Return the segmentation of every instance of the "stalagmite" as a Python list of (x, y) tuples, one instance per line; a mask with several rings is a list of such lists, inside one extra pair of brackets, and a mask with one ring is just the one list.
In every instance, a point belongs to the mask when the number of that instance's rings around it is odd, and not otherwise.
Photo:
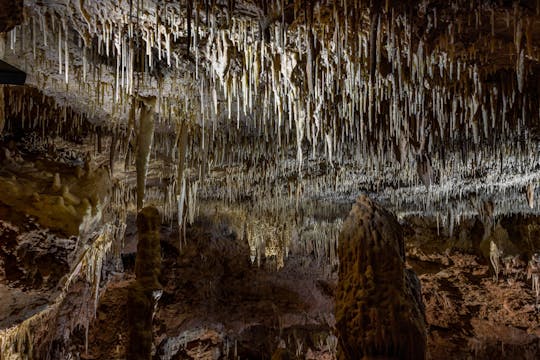
[[(188, 129), (186, 123), (181, 123), (183, 124), (179, 125), (180, 129), (178, 133), (177, 147), (178, 151), (178, 160), (176, 180), (176, 186), (177, 216), (177, 220), (178, 228), (182, 229), (184, 218), (184, 210), (186, 198), (186, 155), (188, 143)], [(181, 234), (181, 231), (178, 232)]]
[(131, 360), (146, 360), (151, 358), (152, 345), (153, 341), (152, 322), (154, 314), (154, 308), (162, 293), (159, 277), (161, 269), (161, 257), (160, 236), (159, 232), (161, 223), (158, 210), (153, 207), (145, 207), (138, 213), (137, 218), (138, 241), (135, 268), (136, 280), (129, 290), (128, 299), (128, 317), (130, 325), (129, 343), (127, 351), (127, 358)]
[(78, 325), (87, 326), (89, 322), (95, 315), (96, 300), (99, 296), (99, 285), (103, 262), (110, 250), (114, 239), (115, 241), (113, 227), (106, 225), (101, 233), (87, 249), (86, 247), (61, 285), (61, 292), (52, 304), (42, 311), (30, 317), (23, 322), (10, 328), (0, 330), (0, 359), (30, 359), (41, 358), (39, 351), (43, 351), (42, 347), (49, 349), (48, 344), (44, 343), (47, 339), (36, 338), (35, 335), (45, 332), (52, 332), (57, 330), (48, 328), (51, 323), (55, 323), (64, 302), (72, 285), (83, 276), (90, 285), (91, 290), (90, 299), (94, 310), (88, 313), (84, 309), (85, 303), (79, 304), (78, 313), (82, 315), (75, 319), (64, 331), (63, 336), (68, 336)]
[[(6, 175), (4, 199), (18, 192), (31, 204), (29, 212), (47, 202), (67, 217), (87, 211), (94, 217), (114, 215), (115, 238), (125, 230), (129, 213), (151, 203), (159, 208), (163, 222), (179, 234), (181, 252), (189, 248), (189, 231), (198, 224), (197, 217), (216, 204), (243, 213), (240, 237), (249, 244), (251, 261), (265, 269), (287, 269), (289, 253), (316, 261), (323, 269), (338, 268), (338, 235), (342, 222), (332, 205), (353, 203), (359, 188), (369, 192), (406, 223), (410, 217), (435, 218), (438, 235), (452, 239), (462, 236), (462, 223), (479, 216), (488, 234), (496, 221), (510, 212), (535, 216), (540, 212), (534, 201), (535, 186), (540, 179), (537, 127), (540, 119), (537, 85), (539, 54), (535, 46), (539, 7), (524, 2), (458, 1), (447, 2), (351, 1), (188, 1), (48, 1), (26, 0), (16, 25), (0, 14), (0, 25), (13, 30), (0, 36), (0, 57), (29, 73), (26, 87), (0, 86), (0, 130), (7, 148), (0, 151), (1, 170), (10, 173), (6, 164), (26, 168), (20, 157), (28, 151), (72, 166), (64, 172), (51, 166), (40, 188), (25, 190), (20, 175)], [(397, 340), (380, 313), (389, 308), (388, 322), (401, 319), (386, 297), (361, 326), (364, 331), (348, 338), (361, 344), (362, 351), (379, 351), (383, 344), (409, 345), (409, 337)], [(107, 160), (114, 185), (112, 210), (96, 205), (96, 199), (81, 194), (73, 182), (89, 180)], [(360, 278), (368, 284), (380, 269), (379, 248), (395, 250), (381, 234), (386, 232), (369, 223), (374, 232), (364, 237), (377, 248), (352, 247), (366, 256)], [(374, 290), (362, 288), (357, 294), (384, 298)], [(9, 141), (22, 136), (24, 146), (8, 147)], [(60, 151), (74, 147), (89, 156)], [(390, 259), (402, 271), (403, 259)], [(99, 283), (101, 274), (94, 273), (91, 280)], [(348, 319), (339, 322), (343, 334)], [(370, 324), (382, 325), (371, 332)], [(360, 319), (365, 313), (355, 308)]]
[(344, 359), (377, 358), (424, 359), (426, 352), (426, 341), (424, 309), (420, 292), (420, 282), (413, 272), (405, 269), (405, 255), (401, 227), (393, 215), (362, 194), (357, 200), (344, 224), (339, 237), (339, 256), (340, 264), (335, 309), (340, 351), (339, 358)]
[(540, 293), (540, 253), (534, 253), (531, 258), (528, 265), (527, 270), (527, 277), (532, 280), (532, 289), (535, 294), (535, 301), (536, 301), (535, 305), (538, 309), (539, 305)]

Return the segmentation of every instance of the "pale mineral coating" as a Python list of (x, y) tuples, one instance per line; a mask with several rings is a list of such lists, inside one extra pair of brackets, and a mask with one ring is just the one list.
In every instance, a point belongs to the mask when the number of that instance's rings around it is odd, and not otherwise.
[(394, 216), (365, 196), (360, 196), (345, 221), (339, 239), (338, 253), (340, 262), (338, 283), (335, 298), (336, 327), (340, 346), (338, 355), (340, 359), (382, 358), (395, 359), (424, 359), (426, 352), (426, 339), (424, 310), (420, 295), (420, 285), (416, 275), (405, 274), (405, 255), (402, 229)]
[[(68, 236), (87, 236), (101, 220), (103, 211), (110, 198), (111, 183), (107, 170), (103, 168), (84, 170), (82, 178), (78, 179), (75, 167), (55, 167), (40, 161), (35, 162), (19, 160), (10, 163), (4, 162), (3, 167), (0, 171), (0, 190), (3, 194), (0, 203), (11, 208), (15, 212), (26, 214), (35, 217), (42, 226), (64, 234)], [(60, 171), (61, 175), (50, 173), (51, 169)], [(61, 188), (55, 188), (55, 178), (57, 183)]]

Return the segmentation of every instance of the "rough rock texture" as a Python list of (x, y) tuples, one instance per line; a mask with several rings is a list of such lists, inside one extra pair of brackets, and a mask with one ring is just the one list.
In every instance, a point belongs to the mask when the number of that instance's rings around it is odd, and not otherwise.
[[(337, 205), (354, 203), (359, 189), (369, 191), (400, 217), (412, 213), (438, 217), (444, 230), (458, 224), (463, 217), (476, 215), (482, 202), (490, 219), (509, 212), (539, 213), (537, 185), (540, 180), (539, 92), (540, 56), (540, 1), (451, 0), (370, 1), (240, 0), (124, 1), (102, 0), (26, 0), (23, 12), (18, 1), (0, 1), (0, 27), (11, 28), (24, 11), (24, 22), (9, 33), (0, 33), (0, 57), (28, 73), (28, 87), (5, 87), (0, 95), (0, 126), (7, 137), (32, 131), (44, 144), (42, 153), (57, 153), (57, 136), (89, 145), (92, 156), (103, 155), (111, 170), (101, 169), (101, 180), (113, 173), (119, 189), (113, 202), (123, 210), (113, 220), (121, 228), (136, 202), (158, 205), (167, 224), (191, 225), (200, 209), (213, 202), (241, 207), (247, 219), (240, 223), (246, 238), (206, 230), (191, 236), (177, 255), (171, 241), (165, 243), (171, 253), (162, 276), (165, 293), (155, 319), (156, 357), (166, 358), (238, 356), (264, 359), (275, 353), (309, 357), (334, 355), (331, 312), (335, 274), (322, 269), (337, 267), (335, 243), (341, 220), (310, 216), (320, 200)], [(0, 152), (0, 201), (5, 205), (0, 215), (29, 213), (51, 231), (65, 231), (64, 238), (79, 232), (88, 212), (97, 219), (101, 208), (87, 194), (99, 186), (77, 188), (70, 183), (93, 172), (91, 163), (77, 164), (64, 173), (47, 161), (37, 164), (10, 148)], [(68, 266), (64, 251), (37, 237), (27, 244), (9, 236), (2, 250), (7, 276), (18, 282), (53, 284)], [(521, 276), (519, 263), (529, 259), (510, 227), (494, 224), (494, 231), (474, 238), (474, 255), (480, 247), (489, 259), (477, 257), (486, 270), (479, 281), (492, 281), (488, 260), (500, 281)], [(394, 263), (380, 256), (362, 274), (377, 284), (394, 285)], [(444, 272), (425, 279), (432, 300), (449, 285), (466, 288), (465, 277), (453, 276), (443, 281)], [(463, 312), (469, 301), (456, 292), (457, 313), (472, 314), (452, 329), (457, 342), (479, 316), (474, 311)], [(85, 299), (98, 291), (102, 249), (97, 249), (86, 268), (93, 286), (80, 294)], [(132, 103), (142, 96), (157, 99), (141, 122), (137, 145)], [(516, 311), (508, 318), (495, 319), (476, 335), (478, 339), (522, 321), (525, 314)], [(511, 296), (526, 305), (530, 282), (526, 280)], [(125, 355), (125, 348), (109, 352), (108, 348), (88, 350), (107, 359)], [(48, 301), (34, 295), (24, 302), (32, 312)], [(485, 310), (494, 314), (505, 299), (499, 293)], [(6, 308), (20, 310), (15, 304), (22, 290), (18, 287)], [(404, 285), (413, 282), (410, 271), (399, 271)], [(456, 314), (443, 300), (445, 313), (433, 322)], [(391, 268), (382, 280), (374, 265)], [(12, 313), (2, 319), (24, 318), (27, 311)], [(441, 272), (441, 265), (421, 262), (421, 266)], [(435, 256), (452, 265), (444, 251), (436, 250)], [(485, 286), (470, 288), (472, 298), (482, 293)], [(81, 130), (86, 117), (93, 121), (85, 135)], [(107, 319), (99, 319), (94, 331), (102, 331)], [(121, 343), (116, 336), (123, 331), (111, 332), (111, 343)], [(431, 245), (441, 239), (431, 230)], [(483, 355), (499, 356), (494, 347)], [(464, 355), (465, 350), (455, 348), (448, 352)], [(464, 243), (476, 230), (463, 233)], [(527, 251), (538, 251), (533, 241)], [(516, 349), (530, 346), (513, 342)], [(128, 307), (123, 292), (122, 310)]]
[(0, 277), (7, 282), (27, 289), (34, 288), (52, 288), (57, 285), (60, 278), (68, 272), (73, 253), (76, 247), (77, 238), (60, 238), (46, 229), (40, 228), (31, 217), (19, 227), (0, 219)]
[(67, 149), (61, 139), (51, 142), (47, 148), (36, 149), (39, 142), (27, 141), (11, 136), (0, 143), (0, 256), (0, 359), (66, 359), (72, 356), (70, 349), (72, 334), (87, 326), (93, 317), (102, 278), (103, 265), (115, 239), (116, 227), (103, 219), (110, 217), (109, 208), (111, 182), (107, 171), (81, 159), (81, 152), (72, 145)]
[(23, 19), (23, 0), (0, 0), (0, 33), (10, 31), (14, 27), (22, 23)]
[(336, 327), (339, 335), (340, 359), (352, 359), (386, 357), (392, 359), (424, 359), (426, 348), (424, 310), (420, 295), (420, 285), (414, 273), (405, 273), (405, 257), (403, 237), (401, 227), (393, 215), (372, 201), (366, 196), (362, 195), (357, 200), (344, 224), (339, 240), (339, 253), (340, 265), (335, 307), (336, 311)]
[(162, 288), (159, 280), (161, 269), (161, 252), (160, 239), (161, 217), (158, 211), (155, 207), (145, 207), (138, 213), (137, 218), (138, 241), (137, 246), (137, 255), (135, 265), (135, 272), (137, 281), (141, 283), (146, 288), (150, 290), (158, 290)]
[[(272, 200), (288, 192), (314, 198), (322, 197), (353, 201), (358, 188), (373, 189), (398, 209), (446, 214), (448, 201), (476, 196), (483, 199), (496, 198), (506, 209), (534, 211), (519, 191), (538, 180), (538, 109), (539, 9), (537, 1), (388, 1), (378, 16), (381, 24), (370, 24), (372, 1), (229, 1), (199, 1), (165, 2), (153, 0), (135, 2), (59, 0), (43, 1), (27, 0), (27, 20), (6, 44), (6, 59), (23, 65), (30, 83), (98, 120), (104, 119), (121, 144), (131, 133), (125, 129), (134, 96), (154, 95), (160, 99), (156, 107), (157, 134), (153, 154), (174, 149), (181, 128), (189, 128), (185, 168), (191, 176), (200, 174), (200, 193), (229, 202)], [(366, 64), (376, 57), (375, 81), (369, 81)], [(466, 200), (454, 215), (475, 211)], [(173, 176), (177, 169), (169, 163), (162, 176)], [(502, 192), (513, 195), (511, 201), (497, 197)], [(429, 197), (419, 180), (431, 185)], [(216, 175), (226, 171), (234, 181)], [(378, 34), (366, 34), (371, 27)]]
[[(72, 243), (73, 247), (66, 260), (64, 257), (67, 250), (59, 247), (64, 240), (49, 233), (46, 242), (49, 247), (46, 251), (51, 251), (45, 256), (36, 252), (35, 262), (18, 253), (14, 258), (21, 264), (25, 259), (24, 268), (18, 268), (20, 278), (4, 278), (1, 273), (9, 267), (16, 267), (8, 262), (7, 267), (1, 266), (0, 277), (0, 296), (2, 300), (0, 306), (0, 359), (67, 359), (70, 355), (71, 338), (74, 332), (83, 332), (93, 317), (97, 291), (100, 282), (99, 278), (91, 280), (95, 273), (101, 274), (101, 262), (103, 253), (93, 244), (88, 244), (76, 251), (74, 239)], [(34, 245), (36, 251), (44, 249)], [(29, 235), (21, 230), (22, 237)], [(53, 252), (55, 241), (58, 250)], [(1, 246), (5, 238), (0, 240)], [(46, 233), (41, 229), (40, 234)]]
[[(210, 359), (233, 358), (235, 353), (243, 359), (269, 359), (273, 356), (312, 359), (335, 359), (337, 339), (334, 335), (333, 299), (337, 280), (336, 273), (323, 273), (318, 263), (290, 255), (281, 271), (267, 270), (264, 263), (260, 268), (249, 263), (249, 250), (245, 244), (238, 241), (228, 227), (207, 219), (200, 219), (186, 232), (186, 242), (180, 254), (177, 248), (177, 236), (165, 226), (161, 228), (164, 259), (161, 281), (164, 285), (164, 293), (159, 302), (153, 325), (157, 359)], [(498, 283), (494, 282), (489, 260), (482, 255), (479, 246), (484, 234), (483, 224), (477, 219), (462, 221), (449, 236), (447, 228), (438, 228), (434, 219), (420, 218), (406, 218), (402, 226), (406, 241), (407, 263), (419, 275), (426, 311), (427, 359), (536, 359), (540, 353), (538, 346), (540, 318), (534, 307), (534, 295), (523, 268), (502, 268)], [(87, 359), (125, 359), (128, 337), (127, 294), (134, 277), (128, 273), (109, 285), (100, 301), (96, 320), (90, 324)], [(526, 248), (538, 246), (538, 218), (508, 217), (500, 221), (517, 247), (527, 256)], [(84, 337), (82, 332), (73, 347), (75, 352), (84, 353)], [(132, 228), (126, 242), (127, 247), (133, 247), (135, 232)]]
[(159, 298), (156, 293), (161, 294), (160, 289), (159, 278), (161, 267), (160, 227), (161, 221), (159, 211), (154, 207), (145, 207), (137, 215), (138, 242), (137, 247), (137, 255), (135, 265), (136, 281), (129, 287), (128, 299), (129, 344), (127, 354), (127, 360), (151, 360), (153, 338), (152, 323), (156, 302)]
[(535, 300), (530, 280), (526, 279), (526, 260), (532, 255), (531, 250), (538, 247), (538, 217), (508, 216), (500, 219), (498, 232), (509, 236), (511, 247), (518, 250), (518, 260), (511, 254), (510, 259), (503, 253), (500, 262), (501, 273), (497, 282), (489, 260), (480, 247), (483, 237), (483, 226), (478, 218), (461, 222), (451, 236), (446, 229), (438, 229), (434, 219), (407, 218), (406, 238), (408, 262), (419, 276), (421, 282), (428, 326), (428, 358), (433, 359), (453, 358), (458, 359), (537, 359), (540, 354), (540, 317), (535, 308)]
[(283, 268), (277, 271), (273, 265), (250, 263), (250, 250), (246, 240), (241, 240), (228, 224), (211, 218), (202, 218), (187, 232), (188, 240), (178, 257), (169, 243), (166, 253), (170, 254), (164, 262), (164, 292), (156, 319), (156, 326), (159, 330), (161, 342), (157, 350), (160, 359), (207, 359), (232, 358), (234, 353), (245, 359), (269, 359), (282, 342), (291, 353), (308, 358), (322, 358), (331, 356), (335, 347), (331, 330), (333, 323), (331, 299), (334, 280), (331, 275), (322, 271), (317, 263), (290, 255)]

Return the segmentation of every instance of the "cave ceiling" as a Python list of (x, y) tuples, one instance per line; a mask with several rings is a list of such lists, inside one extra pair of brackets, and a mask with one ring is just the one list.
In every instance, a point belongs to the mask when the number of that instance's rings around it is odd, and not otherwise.
[(416, 213), (432, 215), (447, 223), (491, 208), (494, 215), (512, 212), (538, 213), (534, 197), (540, 174), (539, 156), (540, 10), (539, 1), (394, 1), (340, 0), (302, 1), (192, 0), (181, 1), (133, 0), (25, 0), (20, 25), (7, 23), (17, 17), (0, 18), (4, 32), (0, 42), (0, 57), (28, 73), (27, 88), (5, 88), (6, 118), (35, 118), (32, 126), (38, 126), (47, 116), (76, 128), (86, 121), (93, 130), (86, 135), (105, 138), (106, 158), (116, 177), (128, 180), (133, 171), (127, 165), (141, 106), (155, 97), (155, 133), (148, 182), (167, 213), (175, 212), (174, 199), (185, 189), (185, 197), (245, 206), (258, 214), (274, 212), (277, 217), (298, 213), (305, 204), (317, 208), (321, 203), (350, 204), (361, 191), (372, 194), (402, 216)]

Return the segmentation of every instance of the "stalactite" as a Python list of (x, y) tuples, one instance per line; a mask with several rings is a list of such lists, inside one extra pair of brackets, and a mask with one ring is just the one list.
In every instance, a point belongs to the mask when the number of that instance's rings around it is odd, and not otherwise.
[[(31, 81), (43, 83), (50, 92), (64, 93), (68, 82), (71, 97), (88, 99), (88, 113), (97, 116), (113, 114), (114, 122), (125, 126), (125, 136), (113, 130), (109, 160), (112, 173), (118, 135), (118, 151), (125, 159), (125, 170), (131, 165), (135, 113), (140, 101), (129, 102), (131, 93), (150, 94), (157, 83), (160, 89), (155, 109), (159, 126), (185, 120), (190, 134), (182, 148), (184, 124), (171, 130), (176, 132), (176, 145), (161, 142), (146, 154), (159, 160), (161, 150), (169, 154), (175, 146), (180, 158), (178, 168), (168, 170), (174, 179), (174, 197), (179, 225), (195, 213), (194, 179), (200, 176), (195, 192), (235, 204), (248, 197), (260, 202), (283, 191), (270, 185), (278, 179), (297, 177), (287, 191), (294, 208), (320, 194), (351, 199), (353, 192), (362, 187), (371, 188), (395, 206), (408, 206), (415, 197), (422, 199), (414, 210), (440, 214), (456, 199), (465, 198), (476, 190), (487, 197), (502, 191), (513, 195), (511, 202), (523, 202), (523, 188), (537, 180), (536, 158), (526, 165), (520, 136), (538, 117), (530, 82), (533, 57), (530, 15), (516, 5), (514, 12), (479, 9), (470, 3), (472, 26), (493, 36), (487, 47), (476, 41), (463, 51), (460, 39), (469, 33), (458, 6), (418, 14), (413, 6), (405, 11), (391, 3), (378, 2), (367, 12), (368, 2), (356, 5), (349, 2), (295, 3), (296, 16), (292, 22), (284, 1), (268, 6), (277, 21), (264, 24), (264, 35), (270, 42), (258, 40), (258, 19), (242, 16), (242, 11), (228, 1), (226, 7), (189, 1), (148, 8), (140, 2), (117, 8), (105, 7), (103, 14), (93, 14), (91, 2), (80, 1), (73, 17), (48, 12), (38, 3), (28, 7), (28, 31), (22, 25), (10, 33), (8, 56), (25, 56), (16, 44), (31, 44), (37, 68), (45, 69)], [(49, 115), (37, 101), (33, 109), (28, 102), (6, 97), (6, 108), (15, 103), (24, 125), (46, 133)], [(464, 179), (494, 168), (504, 174), (489, 175), (493, 185), (469, 185)], [(214, 168), (240, 166), (247, 174), (231, 171), (224, 182), (212, 179)], [(428, 34), (419, 34), (414, 21), (419, 17), (426, 23), (427, 32), (437, 31), (441, 41), (435, 44)], [(497, 73), (498, 65), (478, 66), (495, 54), (497, 61), (508, 61), (508, 74)], [(472, 212), (469, 206), (454, 209), (453, 220)], [(155, 198), (168, 199), (172, 190), (153, 189)], [(341, 168), (349, 168), (338, 181), (326, 174)], [(525, 176), (504, 176), (511, 166), (522, 169)], [(419, 181), (430, 188), (430, 192), (415, 190)], [(506, 31), (515, 37), (506, 42), (499, 40)], [(509, 29), (497, 28), (506, 15)], [(77, 21), (84, 23), (78, 39), (76, 33)], [(321, 166), (321, 174), (312, 174), (313, 167)], [(483, 146), (497, 150), (492, 156)], [(413, 195), (393, 187), (406, 187)], [(534, 150), (534, 139), (525, 138)], [(51, 60), (43, 47), (50, 47)], [(323, 154), (323, 165), (315, 162)], [(185, 164), (179, 164), (184, 150)], [(237, 126), (228, 126), (232, 118)], [(140, 153), (136, 153), (138, 171)], [(103, 16), (109, 10), (110, 20)], [(162, 215), (169, 218), (169, 210)]]
[(530, 208), (533, 209), (534, 207), (534, 200), (535, 186), (531, 183), (527, 185), (526, 196), (527, 198), (527, 202)]
[(137, 134), (137, 154), (136, 158), (137, 176), (137, 209), (143, 208), (146, 182), (146, 178), (154, 134), (154, 113), (156, 104), (156, 100), (155, 96), (150, 98), (140, 98), (134, 101), (140, 101), (140, 116)]
[(4, 128), (6, 120), (5, 100), (4, 88), (1, 84), (0, 87), (0, 136), (2, 135)]
[[(177, 222), (179, 230), (183, 228), (184, 216), (184, 210), (186, 198), (186, 154), (188, 147), (188, 129), (186, 123), (181, 123), (179, 127), (177, 139), (178, 160), (176, 180), (177, 186), (176, 190), (177, 214)], [(180, 230), (179, 234), (183, 233)]]

